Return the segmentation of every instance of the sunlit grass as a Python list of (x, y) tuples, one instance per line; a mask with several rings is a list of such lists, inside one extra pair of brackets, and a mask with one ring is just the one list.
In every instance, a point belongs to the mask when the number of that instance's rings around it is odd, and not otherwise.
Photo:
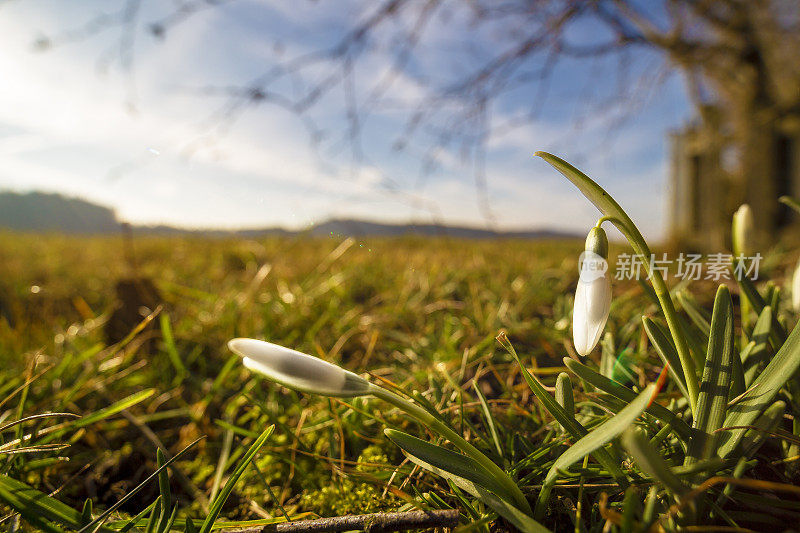
[[(400, 394), (407, 393), (423, 408), (434, 413), (513, 478), (545, 526), (557, 531), (625, 527), (625, 523), (658, 523), (668, 529), (699, 518), (683, 497), (711, 509), (713, 523), (754, 527), (787, 524), (800, 517), (800, 506), (786, 490), (797, 478), (798, 434), (783, 410), (792, 401), (792, 383), (753, 424), (766, 432), (749, 434), (747, 460), (717, 460), (685, 446), (692, 438), (691, 408), (676, 381), (670, 378), (654, 404), (651, 385), (664, 367), (659, 353), (671, 340), (653, 296), (639, 283), (614, 281), (610, 318), (599, 348), (580, 360), (571, 345), (572, 304), (583, 242), (472, 241), (439, 239), (271, 239), (135, 238), (132, 251), (117, 236), (93, 238), (0, 234), (0, 475), (0, 500), (11, 502), (10, 490), (40, 491), (62, 501), (55, 522), (78, 529), (121, 501), (104, 526), (116, 531), (141, 512), (140, 525), (152, 514), (182, 532), (188, 522), (200, 529), (209, 513), (233, 525), (415, 508), (459, 508), (462, 522), (481, 530), (496, 522), (496, 509), (410, 462), (399, 448), (435, 459), (442, 435), (376, 398), (322, 398), (277, 386), (246, 370), (225, 344), (234, 337), (258, 337), (328, 360)], [(689, 349), (702, 370), (709, 331), (721, 327), (710, 311), (717, 284), (707, 281), (684, 284), (669, 279), (680, 320), (686, 324)], [(753, 384), (778, 344), (772, 315), (755, 307), (746, 331), (735, 321), (737, 350), (741, 349), (744, 384)], [(766, 255), (761, 276), (779, 283), (754, 287), (771, 304), (783, 329), (796, 320), (778, 287), (795, 257), (779, 247)], [(24, 523), (47, 529), (33, 517), (43, 511), (20, 502), (0, 508), (0, 527)], [(758, 392), (731, 387), (727, 411), (757, 401)], [(191, 446), (152, 482), (140, 485), (158, 469), (156, 449), (168, 460)], [(719, 307), (721, 318), (740, 308), (739, 290), (733, 286), (733, 306)], [(635, 419), (641, 433), (618, 436)], [(774, 373), (767, 386), (780, 389), (781, 376)], [(612, 243), (610, 269), (622, 246)], [(453, 453), (444, 464), (468, 464)], [(122, 304), (134, 310), (132, 317), (115, 311)], [(786, 501), (777, 508), (764, 505), (779, 497)], [(587, 452), (593, 458), (570, 464)]]
[[(525, 416), (533, 406), (515, 404), (508, 392), (518, 385), (518, 371), (509, 356), (495, 346), (494, 335), (505, 328), (519, 346), (545, 364), (558, 364), (567, 330), (575, 243), (509, 241), (289, 239), (246, 241), (186, 238), (137, 238), (134, 262), (128, 258), (121, 239), (4, 234), (0, 238), (2, 253), (0, 292), (4, 319), (0, 319), (1, 398), (9, 398), (0, 409), (3, 420), (44, 412), (94, 413), (118, 400), (151, 388), (153, 393), (123, 412), (80, 428), (61, 420), (36, 420), (20, 426), (27, 433), (59, 423), (65, 426), (53, 441), (70, 445), (56, 453), (39, 452), (9, 456), (2, 471), (46, 492), (60, 488), (59, 498), (78, 509), (91, 497), (97, 510), (111, 505), (154, 470), (157, 444), (173, 454), (201, 435), (208, 435), (179, 465), (171, 484), (184, 506), (182, 513), (202, 518), (204, 501), (213, 498), (247, 443), (271, 423), (277, 427), (256, 461), (260, 472), (249, 468), (221, 515), (230, 518), (255, 518), (307, 512), (325, 515), (396, 509), (419, 491), (442, 484), (404, 464), (398, 449), (383, 437), (383, 427), (410, 428), (398, 414), (373, 401), (322, 400), (269, 385), (240, 368), (224, 343), (235, 335), (257, 337), (288, 345), (410, 390), (420, 390), (473, 439), (482, 425), (479, 403), (469, 384), (475, 376), (501, 424), (503, 438), (511, 438), (510, 428), (535, 434), (539, 430), (537, 418)], [(118, 302), (115, 287), (119, 279), (150, 278), (160, 294), (160, 315), (123, 346), (107, 344), (103, 329)], [(155, 485), (146, 487), (122, 509), (135, 514), (152, 502), (159, 491)], [(460, 389), (463, 393), (464, 411), (451, 402)], [(141, 309), (141, 320), (157, 309)], [(11, 430), (2, 434), (6, 443), (14, 436)], [(30, 377), (30, 386), (13, 394)]]

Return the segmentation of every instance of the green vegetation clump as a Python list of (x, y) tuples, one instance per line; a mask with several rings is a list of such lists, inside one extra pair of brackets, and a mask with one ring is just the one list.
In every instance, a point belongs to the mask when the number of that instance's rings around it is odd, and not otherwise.
[[(275, 430), (244, 475), (220, 513), (228, 520), (283, 516), (281, 508), (291, 515), (329, 516), (398, 508), (405, 498), (414, 498), (416, 481), (403, 483), (413, 470), (407, 463), (397, 470), (386, 497), (383, 492), (404, 456), (382, 433), (385, 426), (416, 432), (424, 430), (381, 402), (360, 398), (345, 402), (321, 399), (275, 386), (247, 372), (224, 345), (231, 337), (247, 335), (289, 345), (338, 363), (357, 373), (370, 372), (401, 387), (419, 391), (437, 405), (446, 406), (457, 382), (468, 383), (476, 376), (502, 418), (533, 434), (538, 422), (525, 419), (506, 401), (508, 384), (495, 376), (517, 374), (514, 361), (493, 342), (497, 330), (508, 329), (519, 344), (533, 349), (541, 361), (555, 362), (563, 331), (554, 326), (569, 308), (570, 276), (561, 276), (575, 243), (510, 241), (500, 242), (410, 238), (369, 240), (276, 238), (252, 241), (190, 237), (136, 237), (133, 264), (122, 238), (0, 233), (0, 425), (32, 415), (59, 411), (85, 417), (100, 413), (99, 419), (82, 427), (72, 418), (37, 418), (2, 431), (2, 447), (21, 448), (14, 439), (57, 427), (40, 442), (68, 447), (5, 455), (1, 473), (46, 493), (59, 488), (58, 498), (77, 511), (91, 497), (96, 515), (133, 489), (156, 469), (156, 440), (173, 455), (199, 437), (206, 436), (175, 464), (169, 481), (181, 510), (177, 519), (205, 517), (204, 499), (218, 492), (242, 454), (264, 428), (275, 423)], [(141, 321), (158, 310), (145, 327), (116, 345), (109, 342), (104, 326), (122, 301), (116, 290), (119, 281), (149, 279), (158, 290), (162, 308), (136, 307)], [(136, 514), (155, 501), (159, 488), (150, 482), (112, 516)], [(479, 411), (471, 404), (464, 411), (463, 424), (481, 423)], [(425, 491), (441, 486), (434, 478), (413, 471)], [(135, 402), (102, 416), (103, 410), (128, 397)], [(12, 508), (0, 506), (0, 519), (13, 520)]]
[[(557, 157), (541, 154), (603, 211), (586, 245), (595, 266), (612, 261), (608, 271), (575, 267), (583, 243), (396, 239), (270, 239), (251, 241), (191, 238), (138, 238), (126, 255), (115, 239), (0, 234), (0, 457), (0, 523), (56, 532), (60, 529), (118, 531), (127, 528), (208, 532), (214, 527), (260, 526), (281, 520), (411, 509), (458, 509), (460, 521), (476, 531), (513, 528), (532, 533), (548, 531), (751, 530), (794, 527), (800, 520), (800, 380), (799, 311), (779, 283), (738, 279), (680, 281), (643, 264), (648, 280), (610, 281), (619, 244), (606, 251), (601, 225), (614, 224), (640, 259), (652, 252), (628, 216), (596, 183)], [(765, 255), (759, 279), (786, 280), (796, 256), (778, 247)], [(734, 251), (753, 248), (751, 218), (743, 208), (736, 217)], [(128, 335), (112, 338), (107, 323), (127, 324)], [(263, 339), (313, 355), (308, 357), (275, 345), (236, 337)], [(800, 294), (800, 275), (794, 275), (791, 292)], [(747, 258), (724, 266), (734, 272)]]
[[(399, 501), (390, 494), (383, 495), (379, 484), (359, 481), (357, 477), (337, 480), (331, 480), (331, 484), (304, 494), (301, 499), (301, 507), (324, 516), (338, 516), (355, 513), (371, 513), (396, 509)], [(372, 445), (366, 448), (361, 452), (354, 469), (357, 473), (377, 475), (386, 471), (387, 467), (393, 468), (387, 456), (379, 446)]]

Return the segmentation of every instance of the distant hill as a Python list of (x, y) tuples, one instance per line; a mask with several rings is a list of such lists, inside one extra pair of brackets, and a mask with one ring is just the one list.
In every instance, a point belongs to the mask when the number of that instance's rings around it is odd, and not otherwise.
[(315, 236), (335, 235), (358, 236), (382, 236), (415, 235), (429, 237), (445, 236), (457, 238), (482, 239), (497, 238), (514, 238), (537, 239), (570, 238), (577, 237), (577, 234), (544, 229), (539, 229), (499, 232), (483, 228), (460, 226), (447, 226), (432, 224), (413, 223), (398, 225), (351, 219), (334, 219), (314, 226), (310, 231)]
[[(133, 231), (138, 234), (161, 235), (176, 235), (191, 234), (213, 236), (238, 236), (250, 238), (269, 236), (287, 236), (305, 234), (317, 236), (389, 237), (393, 236), (414, 235), (429, 237), (443, 236), (474, 239), (505, 238), (540, 239), (577, 238), (576, 234), (543, 229), (497, 232), (481, 228), (418, 223), (400, 224), (391, 224), (351, 219), (333, 219), (304, 230), (294, 231), (276, 227), (246, 229), (234, 231), (208, 229), (192, 230), (163, 225), (153, 226), (133, 226)], [(14, 230), (39, 232), (52, 231), (68, 233), (91, 234), (114, 233), (120, 231), (120, 224), (113, 210), (81, 199), (64, 197), (58, 194), (35, 192), (26, 193), (0, 192), (0, 227)]]
[(118, 231), (120, 225), (113, 210), (78, 198), (70, 198), (57, 194), (37, 192), (19, 193), (5, 191), (0, 193), (0, 226), (14, 230), (46, 232), (53, 231), (68, 233), (106, 233)]

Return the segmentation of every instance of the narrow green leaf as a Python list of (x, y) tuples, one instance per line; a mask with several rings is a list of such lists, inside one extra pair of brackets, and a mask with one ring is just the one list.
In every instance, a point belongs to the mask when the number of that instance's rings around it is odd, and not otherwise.
[[(519, 364), (521, 373), (536, 397), (560, 425), (565, 428), (570, 435), (577, 440), (586, 436), (589, 432), (575, 419), (574, 415), (566, 412), (547, 391), (544, 387), (527, 369), (511, 344), (506, 339), (501, 341), (504, 347), (509, 351)], [(616, 462), (607, 450), (601, 448), (594, 451), (594, 457), (610, 474), (621, 486), (626, 487), (628, 483), (627, 478), (620, 468), (618, 461)]]
[(183, 363), (176, 347), (169, 316), (166, 312), (162, 312), (159, 318), (161, 331), (165, 350), (176, 372), (176, 375), (174, 384), (179, 384), (188, 373)]
[(766, 306), (760, 314), (753, 329), (751, 343), (748, 344), (742, 352), (741, 356), (743, 363), (744, 377), (745, 387), (749, 387), (755, 379), (763, 370), (770, 359), (771, 351), (769, 341), (770, 333), (772, 326), (772, 306)]
[[(741, 479), (747, 469), (748, 469), (754, 465), (749, 463), (745, 457), (740, 457), (737, 462), (730, 476), (734, 479)], [(735, 484), (727, 483), (717, 498), (715, 503), (718, 508), (723, 505), (724, 501), (729, 499), (735, 489)]]
[[(594, 386), (598, 389), (628, 403), (632, 402), (637, 396), (634, 391), (598, 373), (585, 365), (569, 358), (564, 358), (563, 362), (567, 368), (583, 380)], [(654, 402), (647, 409), (648, 413), (666, 424), (670, 425), (676, 434), (687, 440), (691, 437), (691, 428), (686, 422), (664, 406)]]
[[(781, 287), (773, 285), (771, 288), (772, 290), (766, 295), (765, 302), (777, 312), (779, 311), (779, 303), (781, 300), (781, 294), (782, 290)], [(768, 283), (772, 284), (773, 282), (771, 281)]]
[(158, 524), (157, 518), (162, 514), (163, 510), (163, 501), (160, 495), (159, 495), (156, 500), (154, 507), (152, 509), (147, 522), (145, 530), (145, 533), (156, 533), (156, 529)]
[(244, 455), (220, 492), (212, 502), (207, 516), (200, 529), (200, 533), (209, 533), (230, 494), (241, 476), (244, 472), (249, 462), (266, 442), (267, 438), (270, 436), (274, 429), (274, 424), (265, 429), (259, 437), (253, 443)]
[(634, 529), (636, 514), (639, 509), (639, 503), (637, 489), (635, 486), (629, 486), (625, 492), (622, 509), (623, 514), (622, 518), (622, 522), (619, 529), (620, 533), (633, 533)]
[(672, 341), (659, 324), (649, 317), (643, 316), (642, 321), (647, 335), (657, 352), (659, 356), (665, 364), (669, 364), (669, 373), (684, 396), (688, 399), (688, 393), (682, 367), (676, 350)]
[[(162, 508), (159, 520), (159, 525), (163, 524), (169, 515), (171, 506), (171, 499), (168, 469), (162, 468), (159, 474), (159, 489), (161, 497), (161, 502)], [(166, 461), (163, 452), (159, 449), (157, 449), (157, 467), (161, 468)], [(160, 526), (158, 531), (161, 531)]]
[[(737, 280), (741, 292), (748, 300), (756, 314), (760, 315), (764, 309), (768, 304), (760, 294), (751, 280), (746, 276), (734, 276)], [(771, 338), (776, 347), (781, 346), (787, 337), (786, 331), (782, 325), (778, 322), (777, 318), (773, 315), (771, 320), (772, 326), (770, 333)], [(731, 265), (734, 267), (735, 263)]]
[[(0, 500), (21, 515), (32, 524), (46, 531), (57, 532), (62, 531), (60, 527), (55, 526), (52, 522), (74, 529), (78, 529), (85, 523), (83, 513), (71, 508), (58, 500), (23, 483), (0, 473)], [(99, 531), (105, 533), (113, 533), (109, 528), (103, 528)]]
[[(125, 533), (129, 531), (139, 523), (155, 506), (156, 502), (155, 501), (148, 506), (135, 516), (123, 524), (121, 528), (119, 529), (119, 533)], [(112, 527), (119, 527), (114, 523), (112, 522), (108, 524)]]
[[(510, 522), (524, 533), (549, 533), (549, 530), (513, 505), (508, 503), (503, 499), (480, 484), (469, 479), (440, 468), (412, 454), (406, 454), (410, 461), (424, 469), (446, 479), (462, 490), (472, 495)], [(399, 432), (395, 432), (389, 438), (393, 440)], [(387, 432), (392, 430), (384, 430)]]
[(740, 450), (737, 456), (747, 459), (751, 458), (758, 450), (763, 443), (770, 437), (769, 433), (775, 430), (780, 422), (782, 421), (786, 406), (783, 401), (778, 401), (773, 403), (764, 411), (763, 415), (756, 419), (753, 424), (753, 429), (746, 430), (740, 444)]
[(172, 463), (180, 458), (205, 437), (200, 437), (191, 443), (166, 462), (159, 468), (145, 479), (133, 489), (129, 491), (119, 500), (111, 506), (99, 516), (95, 518), (92, 522), (83, 526), (78, 533), (84, 533), (88, 531), (94, 532), (97, 525), (103, 523), (108, 516), (138, 493), (146, 485), (160, 474), (160, 472)]
[[(753, 424), (772, 402), (779, 391), (795, 374), (800, 366), (800, 324), (798, 324), (761, 374), (756, 377), (752, 384), (737, 403), (730, 407), (724, 423), (726, 427), (733, 426), (748, 426)], [(719, 455), (724, 458), (735, 449), (746, 430), (741, 429), (722, 432)]]
[(504, 456), (503, 449), (500, 440), (495, 421), (485, 397), (478, 387), (477, 383), (473, 381), (472, 385), (481, 405), (484, 417), (491, 435), (492, 442), (498, 455), (502, 459)]
[(543, 514), (548, 502), (550, 493), (560, 471), (566, 470), (572, 464), (605, 445), (624, 431), (645, 411), (655, 392), (655, 384), (650, 384), (632, 401), (615, 415), (595, 428), (585, 436), (576, 442), (555, 460), (546, 477), (537, 502), (534, 518), (540, 518)]
[[(555, 398), (558, 403), (564, 410), (567, 414), (571, 414), (574, 416), (575, 411), (574, 398), (572, 388), (572, 383), (568, 375), (562, 372), (557, 377), (555, 388)], [(563, 431), (567, 431), (565, 427), (561, 426)]]
[(732, 366), (734, 337), (733, 318), (733, 306), (728, 287), (720, 285), (716, 294), (712, 316), (707, 357), (701, 382), (696, 414), (693, 425), (695, 431), (688, 448), (684, 464), (688, 465), (701, 459), (709, 458), (713, 454), (718, 438), (715, 432), (721, 427), (724, 421), (729, 397), (730, 384), (732, 377)]
[(173, 508), (172, 512), (167, 519), (159, 524), (159, 532), (163, 533), (167, 532), (171, 530), (176, 520), (178, 511), (178, 507), (177, 506)]
[(693, 297), (686, 291), (679, 291), (676, 295), (679, 303), (690, 319), (695, 325), (704, 335), (707, 339), (710, 333), (710, 326), (709, 319), (705, 311), (701, 308), (699, 306)]
[(759, 315), (753, 330), (752, 340), (758, 343), (761, 342), (766, 342), (769, 336), (772, 325), (772, 306), (765, 306)]
[(93, 505), (91, 498), (86, 498), (83, 509), (81, 514), (83, 523), (91, 522), (92, 519)]
[(658, 487), (654, 485), (648, 490), (648, 494), (645, 500), (645, 505), (642, 518), (641, 526), (641, 531), (649, 531), (651, 524), (656, 520), (656, 505), (658, 497)]
[(610, 332), (606, 332), (601, 343), (601, 351), (600, 374), (607, 377), (611, 377), (613, 370), (616, 353), (613, 336)]
[(738, 397), (745, 392), (746, 388), (744, 377), (744, 369), (740, 353), (736, 350), (734, 344), (734, 352), (731, 358), (731, 378), (728, 397), (731, 399)]
[(630, 428), (622, 434), (621, 442), (634, 459), (639, 468), (649, 476), (660, 483), (675, 496), (679, 497), (687, 493), (690, 489), (675, 475), (658, 450), (651, 445), (644, 432), (637, 428)]
[(468, 457), (412, 436), (403, 432), (391, 429), (385, 429), (384, 433), (390, 440), (404, 451), (408, 456), (415, 457), (441, 470), (470, 481), (490, 491), (513, 505), (514, 497), (483, 468), (475, 461)]
[(800, 203), (796, 200), (789, 196), (785, 195), (780, 197), (779, 197), (778, 201), (786, 205), (794, 210), (800, 214)]
[(198, 531), (197, 530), (194, 524), (193, 520), (188, 519), (185, 521), (184, 528), (184, 533), (195, 533)]
[(151, 388), (135, 393), (91, 414), (76, 420), (69, 425), (74, 428), (82, 428), (105, 419), (133, 406), (147, 399), (155, 393), (157, 389)]

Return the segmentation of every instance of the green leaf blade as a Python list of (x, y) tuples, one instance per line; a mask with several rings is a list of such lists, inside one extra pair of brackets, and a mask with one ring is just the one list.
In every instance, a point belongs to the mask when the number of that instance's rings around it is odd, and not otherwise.
[(391, 429), (385, 429), (384, 434), (408, 456), (413, 456), (438, 469), (468, 480), (492, 492), (513, 505), (515, 496), (507, 493), (503, 486), (496, 481), (493, 476), (472, 459), (466, 456), (434, 444), (425, 441), (403, 432)]
[[(563, 362), (567, 368), (583, 380), (604, 392), (613, 396), (618, 399), (629, 403), (636, 399), (637, 395), (634, 391), (596, 372), (587, 366), (570, 358), (564, 358)], [(646, 410), (651, 415), (665, 423), (671, 425), (674, 431), (683, 438), (689, 439), (691, 435), (691, 428), (684, 420), (668, 409), (654, 401)]]
[(227, 481), (223, 488), (210, 505), (209, 512), (200, 529), (200, 533), (209, 533), (221, 511), (224, 504), (228, 498), (239, 479), (252, 459), (265, 443), (274, 430), (274, 424), (264, 430), (248, 449)]
[(733, 306), (729, 290), (726, 286), (720, 285), (716, 294), (712, 316), (706, 362), (701, 382), (696, 414), (693, 425), (695, 433), (690, 443), (684, 464), (688, 465), (711, 456), (717, 440), (716, 431), (722, 426), (725, 419), (733, 371), (732, 366), (734, 350)]
[(564, 470), (584, 457), (594, 452), (615, 438), (632, 425), (635, 420), (645, 411), (655, 392), (655, 384), (650, 384), (631, 402), (611, 418), (598, 426), (574, 444), (558, 457), (548, 472), (537, 502), (534, 518), (540, 518), (543, 513), (549, 499), (549, 495), (558, 476), (559, 471)]

